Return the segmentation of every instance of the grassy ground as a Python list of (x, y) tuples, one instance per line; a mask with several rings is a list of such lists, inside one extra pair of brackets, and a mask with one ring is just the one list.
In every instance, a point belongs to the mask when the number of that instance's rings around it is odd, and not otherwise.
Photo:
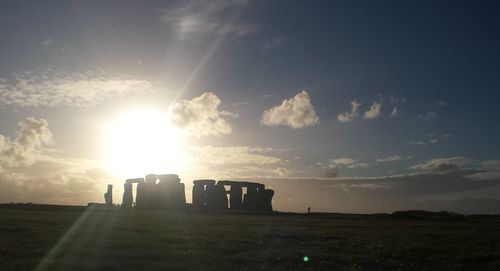
[[(500, 218), (471, 218), (451, 220), (430, 220), (372, 216), (332, 215), (253, 215), (231, 214), (196, 214), (169, 212), (157, 210), (147, 211), (111, 209), (24, 209), (0, 208), (0, 270), (220, 270), (500, 270)], [(308, 256), (310, 261), (304, 262), (304, 256)]]

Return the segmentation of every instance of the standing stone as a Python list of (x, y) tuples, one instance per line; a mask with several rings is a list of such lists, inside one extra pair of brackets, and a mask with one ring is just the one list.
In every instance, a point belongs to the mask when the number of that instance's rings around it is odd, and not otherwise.
[(215, 185), (212, 183), (205, 185), (205, 206), (207, 210), (212, 210), (216, 209), (216, 204), (217, 198), (215, 189)]
[(213, 186), (216, 182), (215, 180), (203, 179), (205, 180), (197, 180), (193, 181), (192, 200), (192, 204), (195, 209), (202, 210), (207, 209), (207, 200), (208, 196), (207, 192), (207, 188), (208, 184)]
[(124, 185), (124, 191), (122, 201), (122, 207), (125, 208), (131, 208), (133, 203), (133, 198), (132, 183), (128, 182), (125, 182)]
[(239, 183), (235, 182), (231, 184), (230, 191), (230, 209), (236, 211), (241, 210), (243, 209), (242, 194), (242, 185)]
[(263, 192), (263, 199), (262, 197), (263, 202), (263, 206), (262, 211), (271, 212), (273, 211), (272, 203), (272, 199), (274, 194), (274, 191), (270, 189), (265, 189)]
[(104, 194), (105, 202), (106, 206), (111, 206), (113, 205), (113, 201), (112, 192), (113, 186), (112, 184), (108, 184), (107, 188), (107, 192)]
[(227, 210), (228, 208), (228, 202), (227, 193), (225, 189), (224, 184), (219, 182), (214, 188), (214, 209), (217, 210)]
[(146, 191), (146, 186), (145, 188), (146, 183), (145, 183), (144, 179), (139, 179), (137, 183), (136, 194), (136, 207), (139, 208), (144, 208), (146, 207), (145, 200), (147, 198)]
[(144, 207), (149, 208), (154, 208), (158, 206), (157, 201), (158, 198), (157, 193), (156, 187), (157, 175), (153, 174), (149, 174), (145, 176), (146, 182), (144, 187), (145, 189), (145, 194), (144, 192), (145, 197), (143, 201), (144, 201)]
[(258, 210), (258, 184), (256, 183), (248, 183), (247, 186), (247, 193), (245, 196), (244, 201), (244, 205), (245, 209), (250, 211), (254, 211)]
[(180, 183), (180, 180), (178, 176), (174, 174), (165, 174), (157, 176), (160, 180), (158, 184), (157, 183), (159, 194), (159, 199), (162, 208), (175, 209), (183, 209), (186, 205), (184, 184)]

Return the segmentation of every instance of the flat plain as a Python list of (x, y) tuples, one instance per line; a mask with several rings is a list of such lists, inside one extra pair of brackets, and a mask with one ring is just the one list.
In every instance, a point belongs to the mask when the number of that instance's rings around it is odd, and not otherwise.
[(439, 217), (420, 217), (385, 215), (312, 214), (286, 214), (196, 213), (159, 210), (127, 210), (116, 208), (52, 207), (14, 207), (5, 205), (0, 208), (0, 270), (334, 270), (500, 270), (500, 220), (499, 216)]

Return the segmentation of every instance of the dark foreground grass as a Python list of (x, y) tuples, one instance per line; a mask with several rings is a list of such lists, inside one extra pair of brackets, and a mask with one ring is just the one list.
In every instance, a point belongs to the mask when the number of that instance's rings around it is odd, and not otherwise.
[[(500, 270), (500, 219), (494, 217), (447, 220), (428, 220), (373, 216), (337, 215), (254, 215), (232, 214), (195, 214), (171, 212), (156, 210), (149, 211), (110, 209), (28, 209), (0, 208), (0, 270), (200, 270)], [(309, 256), (309, 261), (305, 262), (303, 256)]]

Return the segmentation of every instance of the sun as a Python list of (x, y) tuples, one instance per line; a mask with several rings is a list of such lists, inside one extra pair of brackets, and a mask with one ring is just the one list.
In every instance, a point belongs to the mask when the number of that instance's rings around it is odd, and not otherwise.
[(115, 118), (104, 125), (104, 134), (103, 147), (104, 165), (108, 172), (114, 176), (124, 178), (131, 178), (140, 177), (150, 173), (175, 173), (183, 169), (187, 160), (186, 145), (186, 137), (182, 130), (175, 127), (169, 122), (168, 112), (149, 110), (135, 110), (125, 112), (120, 114)]

